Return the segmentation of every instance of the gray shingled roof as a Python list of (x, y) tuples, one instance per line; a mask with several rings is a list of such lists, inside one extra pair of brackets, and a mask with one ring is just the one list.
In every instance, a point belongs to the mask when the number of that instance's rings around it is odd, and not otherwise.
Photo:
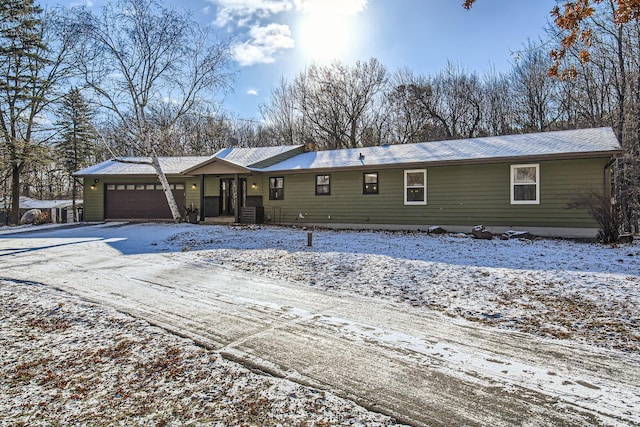
[(423, 163), (458, 162), (491, 160), (504, 158), (531, 157), (591, 155), (597, 153), (610, 155), (621, 150), (620, 145), (611, 128), (597, 128), (552, 132), (466, 139), (409, 144), (390, 145), (303, 153), (284, 161), (260, 170), (264, 172), (315, 169), (329, 169), (338, 168)]
[[(111, 159), (78, 171), (73, 175), (77, 176), (98, 175), (154, 175), (155, 171), (151, 165), (130, 163), (121, 162)], [(209, 158), (208, 156), (190, 156), (186, 157), (159, 157), (160, 164), (166, 175), (178, 175), (183, 171), (200, 163)], [(122, 159), (138, 161), (147, 160), (149, 158), (139, 157), (126, 157)]]

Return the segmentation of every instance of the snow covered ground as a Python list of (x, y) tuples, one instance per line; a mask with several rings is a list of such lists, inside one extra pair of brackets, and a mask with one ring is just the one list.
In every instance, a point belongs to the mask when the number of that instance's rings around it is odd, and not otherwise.
[[(139, 320), (46, 287), (22, 283), (29, 277), (96, 300), (106, 295), (108, 304), (162, 319), (174, 309), (198, 319), (197, 324), (178, 316), (166, 321), (185, 326), (185, 335), (208, 336), (225, 346), (223, 351), (283, 351), (292, 338), (309, 344), (297, 354), (276, 354), (278, 363), (290, 363), (305, 378), (322, 378), (323, 366), (310, 364), (318, 344), (302, 331), (314, 331), (333, 345), (356, 346), (342, 361), (353, 358), (352, 372), (329, 386), (362, 381), (362, 372), (380, 371), (382, 383), (396, 381), (412, 391), (401, 372), (435, 394), (433, 399), (418, 393), (415, 401), (425, 402), (460, 419), (477, 420), (492, 412), (519, 424), (554, 419), (567, 425), (589, 421), (597, 425), (640, 423), (640, 392), (635, 381), (640, 377), (640, 246), (637, 242), (616, 247), (561, 240), (476, 240), (458, 235), (431, 236), (424, 233), (312, 230), (278, 227), (232, 227), (183, 224), (110, 224), (79, 228), (29, 231), (14, 238), (2, 238), (6, 230), (0, 229), (0, 275), (0, 360), (0, 414), (10, 414), (7, 423), (92, 423), (99, 419), (113, 424), (129, 420), (150, 424), (218, 423), (225, 425), (390, 425), (394, 420), (366, 410), (331, 393), (254, 373), (212, 351), (205, 350)], [(208, 331), (206, 313), (213, 312), (217, 321), (229, 312), (219, 311), (221, 302), (233, 313), (246, 309), (259, 316), (255, 332), (244, 330), (226, 340), (221, 322)], [(211, 274), (226, 275), (225, 271), (278, 280), (237, 288), (211, 284)], [(511, 407), (486, 408), (489, 402), (510, 402)], [(301, 302), (319, 296), (328, 300), (327, 307), (316, 301)], [(313, 246), (306, 246), (308, 233), (313, 231)], [(358, 400), (376, 399), (375, 390)], [(368, 367), (367, 355), (381, 361)], [(110, 276), (114, 286), (101, 293)], [(555, 349), (552, 357), (536, 349)], [(527, 333), (518, 335), (498, 333), (511, 330)], [(150, 306), (144, 312), (137, 299)], [(577, 408), (593, 415), (572, 413)], [(272, 283), (291, 283), (276, 289)], [(144, 286), (127, 295), (132, 286)]]
[[(381, 298), (438, 311), (495, 326), (563, 339), (572, 339), (604, 347), (640, 353), (640, 246), (637, 242), (617, 246), (561, 240), (478, 240), (462, 235), (429, 235), (425, 233), (356, 231), (309, 230), (267, 227), (207, 227), (179, 233), (156, 243), (165, 250), (179, 248), (198, 252), (182, 256), (196, 257), (203, 262), (216, 263), (257, 274), (321, 288)], [(307, 234), (313, 232), (313, 247), (307, 247)]]
[(331, 426), (335, 425), (378, 426), (396, 425), (389, 417), (367, 411), (350, 401), (338, 398), (330, 393), (299, 385), (289, 381), (255, 373), (208, 350), (195, 346), (192, 341), (172, 335), (163, 330), (111, 309), (84, 302), (76, 297), (49, 288), (0, 281), (0, 421), (1, 426), (96, 425), (199, 425), (232, 426), (241, 425), (264, 426)]

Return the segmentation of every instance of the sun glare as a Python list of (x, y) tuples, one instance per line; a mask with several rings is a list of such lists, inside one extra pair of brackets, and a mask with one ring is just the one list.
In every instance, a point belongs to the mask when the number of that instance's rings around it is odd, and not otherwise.
[(304, 56), (316, 62), (329, 62), (335, 59), (343, 59), (348, 56), (355, 45), (357, 34), (356, 20), (354, 15), (341, 12), (329, 7), (315, 7), (304, 12), (299, 25), (299, 46)]

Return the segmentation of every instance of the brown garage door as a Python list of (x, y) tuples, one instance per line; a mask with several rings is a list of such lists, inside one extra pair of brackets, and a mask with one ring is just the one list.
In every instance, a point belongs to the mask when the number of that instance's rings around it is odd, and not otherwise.
[[(106, 190), (105, 195), (105, 219), (171, 219), (172, 217), (165, 195), (160, 184), (107, 184), (105, 186)], [(185, 183), (179, 183), (177, 184), (171, 184), (172, 191), (179, 208), (182, 210), (185, 205)]]

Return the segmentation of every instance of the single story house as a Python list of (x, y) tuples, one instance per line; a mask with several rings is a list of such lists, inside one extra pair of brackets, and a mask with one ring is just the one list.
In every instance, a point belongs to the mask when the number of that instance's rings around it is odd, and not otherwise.
[[(598, 225), (586, 210), (570, 209), (567, 205), (579, 196), (594, 192), (610, 196), (610, 165), (623, 150), (610, 127), (574, 130), (323, 151), (313, 151), (303, 146), (288, 146), (224, 149), (211, 156), (162, 158), (161, 163), (180, 207), (193, 205), (199, 208), (200, 220), (230, 216), (237, 222), (260, 222), (345, 228), (394, 229), (423, 229), (435, 224), (451, 231), (468, 231), (479, 223), (496, 233), (511, 229), (526, 230), (538, 235), (576, 237), (595, 237)], [(171, 218), (163, 192), (150, 165), (124, 163), (112, 159), (78, 171), (75, 175), (84, 179), (84, 217), (86, 221), (119, 220), (155, 220)]]

